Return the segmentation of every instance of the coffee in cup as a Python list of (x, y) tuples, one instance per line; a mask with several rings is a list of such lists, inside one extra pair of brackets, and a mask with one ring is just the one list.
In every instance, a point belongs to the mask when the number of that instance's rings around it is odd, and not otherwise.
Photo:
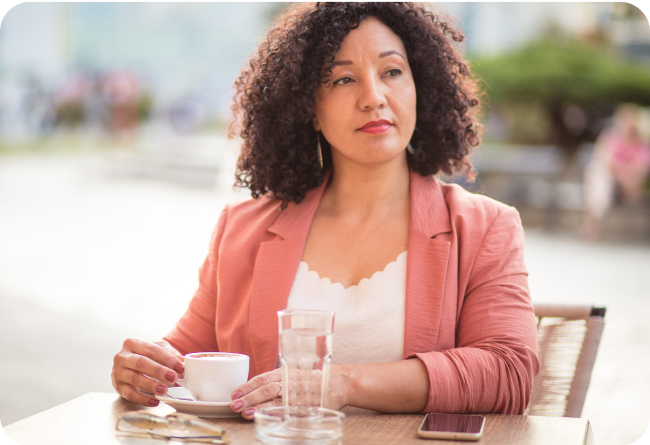
[(188, 389), (195, 401), (218, 402), (230, 402), (233, 390), (247, 381), (249, 370), (249, 357), (243, 354), (219, 352), (198, 352), (185, 355), (184, 368), (184, 379), (178, 381), (184, 388)]

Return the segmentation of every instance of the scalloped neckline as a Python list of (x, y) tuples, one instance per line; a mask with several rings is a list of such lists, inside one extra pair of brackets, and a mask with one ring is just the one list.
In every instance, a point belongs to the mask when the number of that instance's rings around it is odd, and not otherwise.
[(395, 261), (389, 262), (382, 270), (374, 272), (370, 278), (363, 278), (356, 284), (346, 288), (339, 282), (333, 282), (327, 277), (320, 277), (317, 271), (309, 270), (309, 264), (303, 261), (300, 261), (299, 268), (304, 265), (303, 269), (307, 268), (305, 273), (313, 279), (314, 275), (320, 286), (325, 285), (342, 288), (346, 292), (356, 288), (362, 287), (364, 285), (377, 277), (383, 276), (386, 271), (396, 265), (402, 258), (406, 259), (407, 251), (400, 253)]

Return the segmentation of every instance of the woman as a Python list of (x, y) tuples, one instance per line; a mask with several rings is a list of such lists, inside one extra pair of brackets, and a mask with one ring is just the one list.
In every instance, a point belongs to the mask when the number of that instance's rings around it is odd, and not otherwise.
[(634, 104), (623, 104), (618, 107), (613, 117), (613, 125), (602, 132), (597, 139), (591, 159), (585, 169), (584, 179), (585, 201), (586, 212), (583, 224), (583, 236), (589, 240), (595, 240), (599, 237), (603, 218), (612, 206), (617, 189), (623, 201), (632, 203), (639, 202), (643, 197), (645, 183), (650, 172), (650, 148), (642, 132), (642, 123), (643, 112), (642, 108)]
[[(247, 353), (251, 358), (250, 380), (232, 393), (232, 409), (251, 419), (256, 408), (280, 403), (277, 362), (277, 309), (300, 307), (336, 309), (334, 356), (328, 405), (336, 409), (348, 405), (388, 412), (484, 412), (523, 413), (539, 366), (536, 355), (536, 330), (523, 257), (523, 232), (516, 210), (432, 178), (436, 172), (471, 171), (468, 155), (472, 145), (478, 145), (478, 125), (473, 115), (479, 104), (470, 72), (450, 40), (461, 41), (463, 36), (420, 6), (398, 3), (330, 3), (295, 5), (281, 17), (236, 85), (235, 124), (244, 140), (238, 166), (238, 184), (251, 188), (254, 199), (225, 207), (211, 240), (209, 254), (200, 272), (200, 285), (185, 315), (161, 343), (129, 338), (115, 358), (113, 385), (124, 398), (150, 406), (158, 402), (137, 389), (161, 394), (182, 375), (182, 353), (213, 350)], [(318, 276), (315, 288), (307, 283), (309, 274)]]

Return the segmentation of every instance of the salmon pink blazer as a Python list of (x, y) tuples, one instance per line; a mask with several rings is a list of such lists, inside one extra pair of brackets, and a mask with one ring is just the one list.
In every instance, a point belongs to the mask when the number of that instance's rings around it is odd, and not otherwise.
[[(483, 196), (472, 194), (455, 185), (448, 185), (434, 178), (410, 173), (411, 204), (406, 285), (404, 359), (418, 357), (427, 367), (430, 382), (429, 397), (424, 412), (485, 413), (523, 413), (528, 403), (533, 381), (539, 370), (536, 325), (528, 288), (523, 249), (524, 236), (518, 213), (515, 209)], [(199, 274), (199, 286), (186, 312), (165, 339), (180, 352), (221, 351), (242, 353), (250, 356), (250, 377), (275, 369), (278, 355), (277, 311), (285, 308), (302, 255), (311, 223), (328, 179), (323, 185), (310, 191), (301, 204), (290, 203), (286, 209), (280, 210), (280, 201), (270, 198), (251, 199), (225, 207), (211, 238), (209, 252)]]

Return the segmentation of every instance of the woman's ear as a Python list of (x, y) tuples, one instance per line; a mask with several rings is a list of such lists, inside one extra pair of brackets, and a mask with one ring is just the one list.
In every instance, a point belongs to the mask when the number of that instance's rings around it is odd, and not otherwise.
[(308, 108), (307, 111), (308, 115), (310, 118), (314, 127), (315, 131), (319, 132), (320, 130), (321, 132), (320, 126), (318, 122), (318, 119), (313, 108)]

